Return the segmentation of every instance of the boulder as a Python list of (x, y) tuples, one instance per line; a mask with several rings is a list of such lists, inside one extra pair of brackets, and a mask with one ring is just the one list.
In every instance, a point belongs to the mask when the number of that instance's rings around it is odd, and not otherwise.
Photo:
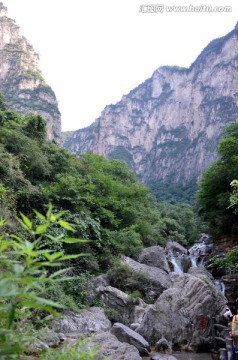
[(167, 272), (167, 273), (171, 271), (170, 270), (166, 257), (165, 253), (163, 248), (159, 246), (154, 246), (143, 249), (139, 256), (139, 262), (148, 265), (148, 266), (157, 267)]
[(151, 358), (151, 360), (177, 360), (177, 358), (171, 355), (170, 355), (154, 354)]
[(206, 281), (205, 279), (210, 282), (213, 283), (214, 278), (213, 277), (211, 273), (202, 265), (200, 265), (196, 267), (191, 267), (188, 272), (190, 274), (201, 279)]
[(173, 241), (168, 241), (166, 244), (166, 248), (168, 252), (168, 253), (172, 253), (174, 255), (183, 254), (187, 254), (187, 249), (177, 242)]
[(123, 343), (118, 340), (114, 335), (109, 332), (105, 332), (103, 333), (97, 334), (90, 339), (87, 340), (87, 347), (92, 348), (98, 346), (98, 350), (96, 351), (98, 355), (94, 360), (104, 360), (105, 358), (109, 360), (142, 360), (138, 350), (133, 346), (127, 343)]
[(172, 352), (172, 348), (170, 343), (163, 337), (157, 342), (155, 347), (156, 351), (168, 354), (171, 354)]
[(177, 274), (173, 273), (173, 283), (172, 287), (164, 291), (153, 305), (148, 306), (141, 324), (137, 331), (152, 345), (156, 343), (160, 338), (165, 337), (172, 346), (186, 351), (197, 351), (212, 345), (212, 331), (211, 318), (214, 316), (220, 316), (224, 311), (226, 300), (217, 288), (211, 283), (189, 274)]
[[(164, 290), (168, 289), (171, 285), (171, 281), (169, 275), (166, 271), (161, 269), (157, 267), (148, 266), (148, 265), (137, 262), (134, 260), (128, 257), (123, 257), (121, 262), (128, 264), (135, 274), (144, 274), (145, 276), (148, 280), (150, 284), (150, 292), (147, 291), (147, 296), (145, 296), (145, 300), (152, 302), (156, 300), (160, 294), (162, 294)], [(143, 286), (143, 284), (140, 285)]]
[(120, 317), (123, 322), (127, 323), (134, 322), (133, 315), (132, 317), (133, 304), (130, 303), (130, 299), (128, 294), (125, 293), (118, 289), (111, 286), (99, 286), (97, 289), (98, 294), (100, 299), (103, 304), (110, 308), (114, 309), (118, 312), (118, 316)]
[(116, 336), (118, 340), (124, 343), (125, 342), (136, 347), (141, 355), (146, 355), (150, 353), (150, 347), (148, 342), (139, 334), (128, 327), (120, 323), (115, 323), (112, 327), (110, 331), (112, 334)]
[(110, 281), (108, 276), (107, 274), (104, 274), (100, 275), (92, 279), (92, 282), (95, 289), (96, 289), (101, 286), (108, 286), (110, 285)]
[(51, 324), (51, 328), (56, 332), (65, 334), (66, 336), (70, 336), (74, 335), (77, 337), (85, 335), (89, 335), (92, 333), (96, 333), (104, 331), (108, 331), (111, 327), (111, 323), (105, 315), (104, 310), (98, 307), (94, 307), (89, 310), (83, 310), (82, 313), (75, 313), (70, 311), (64, 314), (61, 319), (54, 320)]
[(111, 286), (99, 286), (97, 290), (99, 297), (102, 303), (106, 306), (117, 311), (118, 313), (118, 320), (122, 321), (127, 324), (135, 323), (140, 324), (142, 320), (147, 306), (143, 300), (139, 298), (135, 298), (131, 297), (127, 294), (118, 289)]
[(181, 267), (183, 272), (186, 273), (188, 272), (192, 265), (192, 263), (191, 258), (187, 255), (182, 255), (181, 258), (180, 263), (181, 261)]
[(170, 355), (154, 354), (151, 358), (151, 360), (177, 360), (177, 358), (171, 355)]

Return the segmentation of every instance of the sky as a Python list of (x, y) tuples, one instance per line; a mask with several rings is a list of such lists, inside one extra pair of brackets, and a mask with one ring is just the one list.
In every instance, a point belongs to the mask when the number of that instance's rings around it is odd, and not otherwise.
[[(8, 15), (15, 20), (22, 29), (22, 33), (40, 56), (40, 68), (45, 79), (55, 92), (59, 105), (62, 117), (62, 131), (76, 130), (90, 125), (98, 118), (106, 105), (114, 104), (120, 100), (124, 95), (150, 77), (157, 68), (164, 65), (176, 65), (188, 68), (208, 43), (214, 39), (225, 35), (234, 28), (238, 20), (238, 0), (164, 0), (151, 2), (144, 0), (2, 0), (4, 5), (8, 7)], [(153, 9), (148, 4), (158, 5), (155, 12), (148, 12)], [(225, 11), (227, 6), (231, 6), (230, 11)]]

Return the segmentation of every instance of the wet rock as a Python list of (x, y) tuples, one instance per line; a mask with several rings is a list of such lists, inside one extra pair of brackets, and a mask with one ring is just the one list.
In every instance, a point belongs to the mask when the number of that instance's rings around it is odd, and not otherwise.
[(172, 348), (169, 342), (163, 337), (157, 342), (155, 347), (156, 351), (161, 352), (163, 352), (167, 354), (171, 354), (172, 352)]
[(147, 309), (141, 324), (137, 331), (148, 340), (151, 345), (155, 344), (160, 338), (165, 337), (172, 346), (176, 346), (182, 350), (192, 351), (196, 351), (203, 346), (211, 346), (212, 342), (212, 338), (211, 317), (221, 315), (225, 307), (226, 300), (217, 288), (213, 284), (196, 277), (189, 274), (174, 274), (172, 287), (164, 291), (162, 295), (157, 300), (154, 305), (150, 305)]
[(189, 256), (188, 255), (185, 255), (181, 256), (181, 261), (180, 259), (182, 271), (185, 273), (187, 273), (191, 267), (192, 266), (192, 262)]
[(128, 327), (120, 323), (115, 323), (112, 327), (110, 331), (112, 334), (116, 336), (118, 340), (124, 343), (125, 342), (136, 347), (141, 355), (146, 354), (146, 355), (150, 353), (150, 347), (148, 342), (139, 334)]
[(167, 272), (170, 272), (170, 270), (166, 257), (165, 253), (162, 247), (158, 246), (154, 246), (143, 249), (139, 256), (139, 262), (148, 265), (148, 266), (157, 267)]
[(152, 360), (177, 360), (177, 358), (171, 355), (157, 354), (156, 354), (152, 356), (151, 359)]
[(168, 252), (174, 254), (172, 255), (183, 254), (187, 254), (187, 249), (180, 244), (174, 241), (170, 241), (166, 243), (166, 247)]
[(84, 335), (88, 335), (92, 333), (97, 333), (103, 331), (108, 331), (111, 327), (111, 323), (105, 315), (104, 310), (98, 307), (94, 307), (89, 310), (83, 310), (82, 313), (76, 313), (69, 311), (63, 315), (62, 319), (58, 319), (53, 321), (50, 327), (55, 331), (59, 333), (63, 333), (67, 336), (72, 336), (74, 333), (76, 337)]

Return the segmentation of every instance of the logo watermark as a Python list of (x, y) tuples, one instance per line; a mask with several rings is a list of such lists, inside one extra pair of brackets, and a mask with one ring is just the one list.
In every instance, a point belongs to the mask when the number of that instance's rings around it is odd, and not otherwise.
[(161, 14), (164, 10), (164, 5), (154, 4), (144, 4), (140, 5), (140, 12), (145, 13), (154, 13), (161, 12)]
[(232, 12), (232, 6), (212, 6), (202, 5), (196, 6), (192, 5), (186, 6), (166, 6), (163, 4), (142, 4), (141, 6), (140, 4), (139, 12), (144, 13), (153, 13), (174, 12), (189, 12), (187, 13), (196, 12), (214, 12), (218, 13), (227, 12)]

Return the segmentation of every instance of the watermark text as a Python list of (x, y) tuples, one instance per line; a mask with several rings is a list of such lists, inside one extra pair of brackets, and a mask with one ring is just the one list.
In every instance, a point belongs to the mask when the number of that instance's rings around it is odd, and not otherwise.
[(196, 6), (192, 5), (186, 6), (166, 6), (163, 4), (141, 4), (139, 10), (142, 13), (160, 13), (167, 12), (171, 13), (176, 12), (186, 12), (190, 13), (195, 12), (214, 12), (218, 13), (227, 12), (232, 12), (232, 6), (216, 6), (200, 5)]

